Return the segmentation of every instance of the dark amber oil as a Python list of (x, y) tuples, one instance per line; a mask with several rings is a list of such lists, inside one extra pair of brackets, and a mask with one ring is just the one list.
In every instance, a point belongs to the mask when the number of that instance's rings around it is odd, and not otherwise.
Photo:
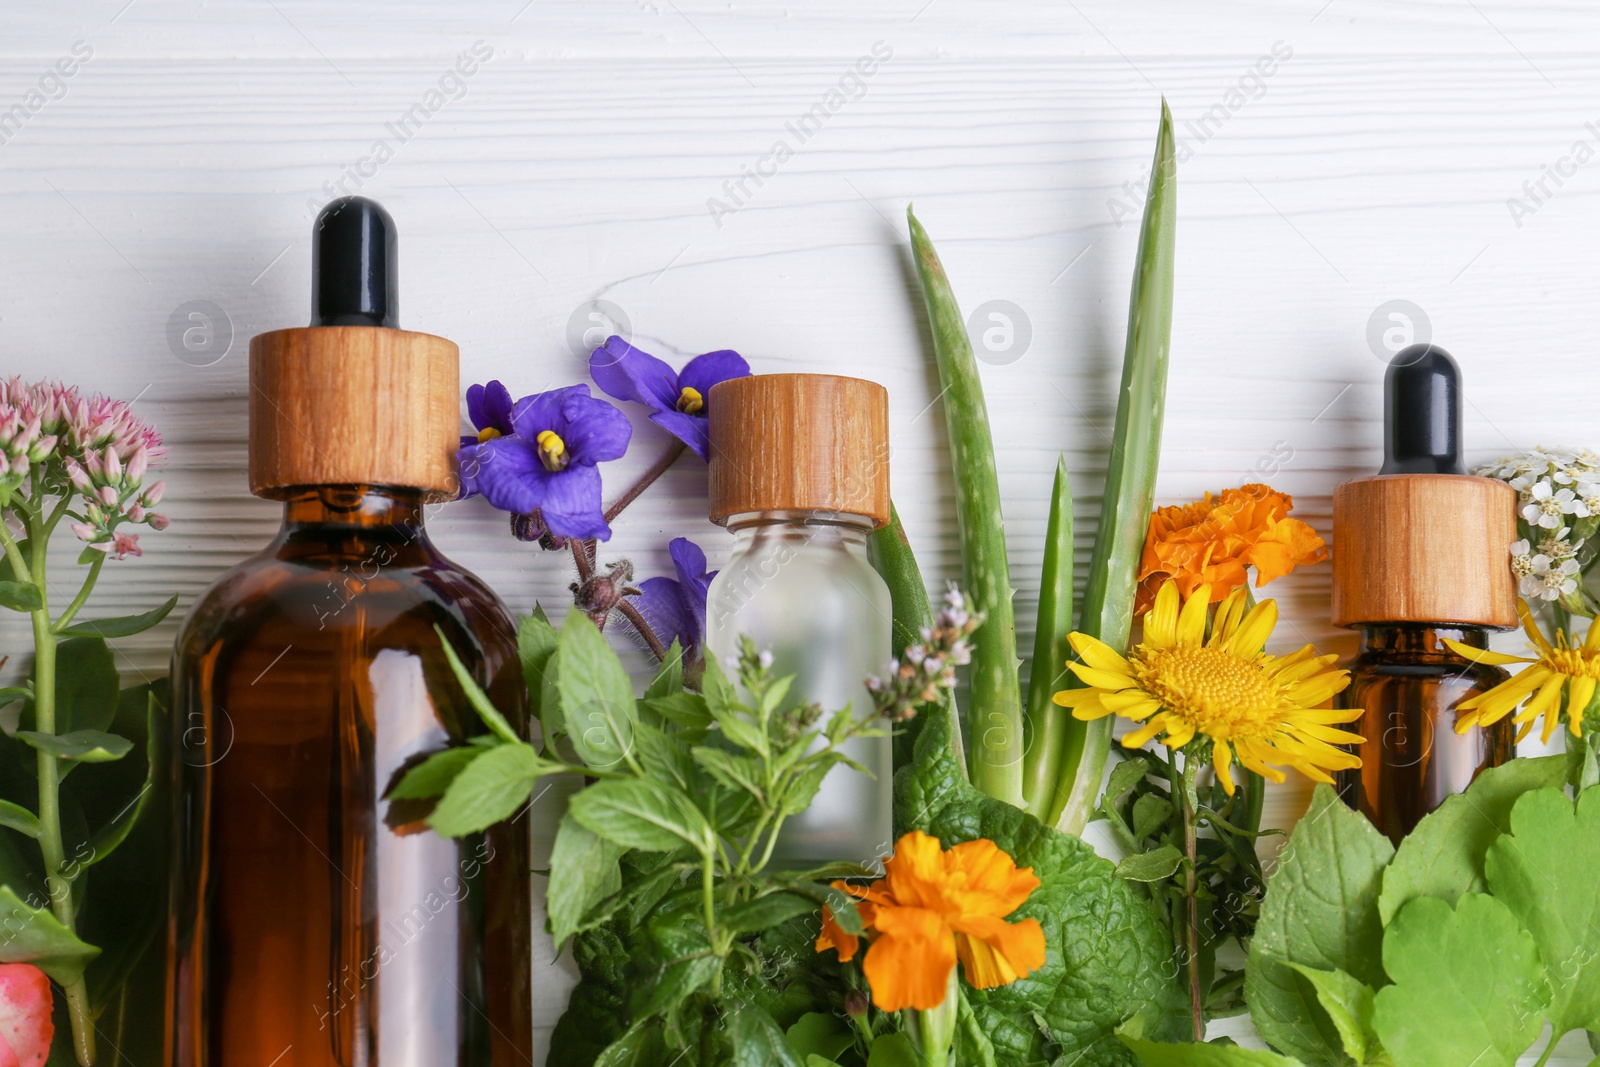
[(513, 823), (460, 843), (439, 838), (423, 825), (424, 806), (384, 799), (385, 791), (422, 755), (482, 732), (444, 660), (436, 626), (519, 729), (526, 726), (513, 626), (500, 602), (479, 580), (439, 555), (426, 536), (419, 492), (370, 486), (339, 486), (291, 491), (280, 535), (262, 552), (226, 574), (202, 596), (180, 636), (173, 673), (173, 740), (177, 838), (170, 937), (169, 1042), (171, 1067), (509, 1067), (531, 1063), (530, 886), (526, 824)]
[(1477, 648), (1487, 648), (1488, 631), (1482, 628), (1449, 629), (1416, 624), (1370, 627), (1363, 631), (1361, 654), (1350, 664), (1351, 683), (1338, 697), (1339, 707), (1363, 709), (1362, 717), (1349, 725), (1367, 741), (1356, 749), (1364, 761), (1361, 769), (1338, 772), (1339, 795), (1368, 818), (1396, 844), (1450, 795), (1463, 791), (1481, 771), (1509, 761), (1514, 755), (1514, 728), (1509, 719), (1459, 735), (1455, 730), (1459, 702), (1491, 689), (1509, 676), (1499, 667), (1473, 663), (1452, 652), (1443, 642), (1446, 638)]

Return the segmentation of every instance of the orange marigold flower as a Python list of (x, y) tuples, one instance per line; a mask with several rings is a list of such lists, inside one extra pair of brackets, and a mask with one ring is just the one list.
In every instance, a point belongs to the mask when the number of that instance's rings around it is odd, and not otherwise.
[(1166, 579), (1175, 580), (1184, 599), (1203, 586), (1210, 586), (1214, 602), (1248, 583), (1248, 567), (1255, 567), (1257, 588), (1301, 566), (1323, 561), (1328, 555), (1326, 543), (1304, 522), (1288, 517), (1293, 498), (1262, 484), (1253, 483), (1189, 504), (1158, 509), (1151, 517), (1138, 576), (1140, 587), (1136, 611), (1147, 611), (1153, 603), (1154, 593)]
[[(915, 830), (898, 840), (894, 854), (885, 863), (885, 877), (865, 887), (836, 880), (834, 887), (854, 896), (869, 944), (863, 965), (876, 1005), (883, 1011), (932, 1010), (945, 999), (950, 972), (959, 957), (967, 982), (977, 988), (991, 988), (1017, 981), (1045, 963), (1045, 938), (1039, 922), (1031, 917), (1014, 923), (1005, 921), (1041, 883), (1030, 868), (1018, 868), (1012, 858), (987, 838), (966, 842), (944, 851), (937, 839)], [(844, 963), (854, 958), (861, 939), (844, 931), (825, 907), (822, 931), (815, 944), (817, 952), (835, 948)]]

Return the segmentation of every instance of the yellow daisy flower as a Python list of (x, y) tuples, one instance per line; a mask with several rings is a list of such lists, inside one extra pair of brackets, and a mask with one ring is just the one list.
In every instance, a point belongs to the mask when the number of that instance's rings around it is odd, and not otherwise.
[(1235, 790), (1230, 768), (1235, 756), (1244, 767), (1278, 783), (1287, 777), (1274, 763), (1282, 763), (1317, 781), (1332, 783), (1329, 771), (1361, 767), (1360, 757), (1336, 746), (1360, 744), (1364, 738), (1334, 727), (1360, 718), (1361, 709), (1337, 710), (1320, 707), (1349, 684), (1348, 672), (1330, 667), (1337, 655), (1318, 655), (1311, 644), (1282, 658), (1262, 651), (1278, 619), (1275, 601), (1267, 599), (1246, 613), (1246, 591), (1239, 588), (1220, 603), (1208, 638), (1205, 631), (1212, 589), (1202, 585), (1181, 603), (1177, 585), (1169, 580), (1162, 585), (1149, 612), (1144, 615), (1142, 641), (1125, 656), (1092, 636), (1074, 631), (1068, 639), (1082, 661), (1067, 664), (1086, 687), (1055, 693), (1054, 700), (1084, 721), (1114, 714), (1144, 725), (1123, 737), (1123, 746), (1135, 749), (1157, 735), (1172, 749), (1182, 748), (1199, 734), (1213, 742), (1212, 761), (1219, 779), (1230, 796)]
[(1545, 718), (1541, 738), (1547, 743), (1558, 727), (1562, 708), (1562, 691), (1566, 689), (1569, 727), (1574, 737), (1581, 737), (1584, 715), (1600, 681), (1600, 621), (1591, 624), (1581, 647), (1571, 640), (1565, 632), (1558, 631), (1554, 645), (1540, 632), (1525, 601), (1518, 601), (1518, 610), (1524, 629), (1538, 654), (1529, 658), (1486, 651), (1446, 639), (1446, 644), (1459, 655), (1478, 663), (1493, 665), (1531, 664), (1521, 672), (1485, 693), (1467, 699), (1458, 705), (1457, 733), (1465, 733), (1476, 725), (1487, 726), (1495, 723), (1522, 704), (1522, 709), (1512, 721), (1520, 726), (1518, 742), (1529, 733), (1541, 713)]

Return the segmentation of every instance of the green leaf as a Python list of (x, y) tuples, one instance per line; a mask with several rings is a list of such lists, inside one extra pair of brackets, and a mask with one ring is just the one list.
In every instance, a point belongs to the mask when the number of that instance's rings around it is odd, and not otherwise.
[(727, 1016), (727, 1031), (734, 1051), (728, 1067), (804, 1067), (799, 1058), (789, 1046), (781, 1029), (766, 1011), (754, 1005), (740, 1005)]
[(12, 581), (0, 581), (0, 606), (21, 612), (32, 612), (42, 609), (44, 605), (43, 597), (37, 587), (31, 584)]
[(1516, 801), (1510, 816), (1510, 834), (1497, 840), (1487, 852), (1485, 867), (1489, 888), (1534, 938), (1553, 991), (1549, 1017), (1557, 1035), (1576, 1029), (1600, 1030), (1600, 905), (1600, 787), (1580, 793), (1576, 807), (1559, 788), (1545, 788), (1524, 794)]
[(1046, 531), (1035, 634), (1026, 705), (1028, 740), (1024, 766), (1024, 788), (1028, 811), (1042, 820), (1048, 819), (1055, 797), (1071, 711), (1053, 703), (1054, 692), (1065, 688), (1070, 673), (1065, 666), (1073, 654), (1067, 637), (1073, 631), (1074, 529), (1070, 483), (1064, 455), (1058, 458)]
[(86, 866), (101, 863), (125, 842), (146, 811), (150, 810), (162, 776), (168, 771), (165, 755), (167, 734), (165, 710), (153, 689), (141, 686), (125, 694), (134, 699), (143, 694), (145, 701), (145, 772), (139, 790), (131, 799), (127, 799), (93, 836), (90, 841), (91, 851)]
[(626, 849), (591, 832), (567, 812), (560, 820), (550, 858), (550, 876), (546, 894), (546, 911), (553, 941), (558, 948), (583, 927), (586, 916), (596, 904), (622, 889), (622, 877), (618, 861)]
[(931, 718), (918, 740), (915, 766), (905, 768), (896, 776), (897, 833), (920, 828), (946, 846), (985, 837), (1012, 856), (1019, 867), (1030, 867), (1043, 883), (1009, 919), (1038, 919), (1046, 938), (1046, 964), (1016, 983), (987, 990), (967, 990), (972, 1009), (1001, 1063), (1029, 1063), (1049, 1059), (1049, 1045), (1069, 1063), (1103, 1065), (1135, 1062), (1115, 1036), (1116, 1027), (1139, 1013), (1150, 1018), (1163, 1038), (1185, 1033), (1184, 994), (1175, 979), (1170, 934), (1135, 887), (1117, 876), (1113, 865), (1078, 838), (1058, 832), (1020, 810), (979, 793), (964, 780), (950, 750), (948, 720)]
[(1120, 877), (1137, 882), (1160, 882), (1171, 876), (1183, 862), (1183, 853), (1172, 844), (1164, 844), (1147, 852), (1128, 856), (1118, 863), (1115, 871)]
[(969, 760), (973, 783), (984, 793), (1020, 807), (1024, 802), (1022, 783), (1024, 738), (1014, 611), (993, 443), (983, 391), (966, 324), (944, 268), (927, 233), (908, 206), (907, 214), (914, 260), (921, 284), (940, 381), (956, 496), (956, 519), (961, 542), (963, 588), (987, 621), (973, 633), (969, 686), (972, 707), (984, 709), (984, 729), (975, 732)]
[(56, 632), (60, 635), (111, 638), (126, 637), (146, 631), (163, 621), (176, 605), (179, 597), (175, 594), (160, 606), (144, 613), (101, 620), (74, 622)]
[(18, 700), (30, 699), (32, 695), (32, 690), (29, 684), (18, 686), (0, 687), (0, 708), (6, 707)]
[(952, 1050), (958, 1063), (967, 1067), (998, 1067), (993, 1045), (977, 1017), (966, 994), (958, 987), (957, 995), (961, 998), (958, 1004), (956, 1032)]
[(81, 979), (86, 965), (100, 954), (100, 949), (81, 940), (61, 923), (47, 908), (35, 907), (20, 900), (10, 886), (0, 885), (0, 963), (28, 963), (37, 967), (59, 984), (68, 985)]
[(570, 613), (561, 632), (557, 655), (559, 663), (556, 679), (567, 733), (581, 760), (595, 770), (614, 770), (626, 762), (632, 750), (635, 701), (631, 682), (618, 657), (591, 619), (583, 612)]
[(678, 639), (674, 638), (663, 660), (644, 694), (645, 699), (656, 699), (670, 696), (683, 691), (683, 659), (684, 651)]
[(814, 900), (796, 893), (780, 891), (767, 894), (728, 909), (720, 916), (719, 923), (732, 932), (739, 934), (754, 933), (804, 915), (815, 915), (818, 911), (818, 905)]
[(539, 758), (531, 746), (517, 741), (490, 749), (471, 761), (453, 780), (427, 820), (429, 826), (444, 837), (459, 837), (481, 831), (510, 817), (527, 802), (537, 778), (556, 769)]
[(735, 689), (714, 656), (709, 656), (702, 680), (702, 692), (710, 715), (727, 740), (738, 747), (765, 757), (771, 748), (766, 734), (750, 720), (748, 711), (739, 700)]
[(658, 1019), (648, 1018), (637, 1021), (615, 1041), (604, 1049), (592, 1062), (594, 1067), (658, 1067), (663, 1057), (665, 1048)]
[(748, 792), (759, 800), (764, 796), (761, 780), (764, 764), (759, 758), (733, 755), (724, 749), (701, 746), (693, 749), (691, 753), (695, 762), (720, 783), (733, 790)]
[(104, 763), (121, 759), (132, 750), (133, 744), (126, 738), (96, 730), (78, 730), (65, 734), (47, 734), (29, 730), (19, 730), (15, 736), (31, 747), (59, 759), (88, 763)]
[(25, 807), (7, 800), (0, 799), (0, 826), (5, 826), (36, 840), (40, 833), (40, 824), (37, 816)]
[(1453, 908), (1443, 900), (1419, 897), (1404, 906), (1384, 932), (1383, 963), (1393, 983), (1376, 992), (1372, 1026), (1397, 1064), (1413, 1067), (1511, 1067), (1540, 1034), (1549, 993), (1534, 938), (1521, 928), (1511, 910), (1496, 899), (1480, 894), (1465, 894)]
[(1463, 893), (1486, 891), (1483, 869), (1484, 858), (1493, 841), (1509, 830), (1512, 808), (1520, 796), (1533, 790), (1563, 785), (1566, 775), (1565, 757), (1519, 758), (1480, 774), (1463, 794), (1448, 796), (1438, 809), (1424, 818), (1402, 842), (1384, 874), (1378, 908), (1385, 924), (1410, 900), (1422, 896), (1436, 897), (1453, 904)]
[(1374, 990), (1369, 986), (1341, 970), (1324, 971), (1297, 964), (1290, 965), (1306, 978), (1314, 988), (1319, 1002), (1333, 1023), (1344, 1051), (1356, 1064), (1367, 1064), (1373, 1043), (1371, 1024)]
[[(1126, 646), (1132, 623), (1138, 567), (1152, 509), (1161, 438), (1171, 330), (1177, 206), (1175, 148), (1170, 111), (1164, 98), (1135, 265), (1125, 352), (1102, 506), (1086, 579), (1078, 629), (1121, 651)], [(1081, 831), (1094, 811), (1111, 738), (1114, 716), (1087, 722), (1068, 718), (1065, 723), (1061, 777), (1047, 820), (1074, 834)]]
[(710, 854), (715, 847), (715, 836), (705, 817), (686, 796), (650, 779), (615, 779), (601, 781), (575, 795), (569, 802), (569, 812), (576, 820), (596, 834), (623, 846), (651, 851), (674, 851), (686, 845), (703, 856)]
[(1125, 1034), (1120, 1039), (1136, 1053), (1145, 1067), (1303, 1067), (1301, 1061), (1268, 1051), (1247, 1049), (1232, 1044), (1210, 1043), (1184, 1043), (1168, 1044), (1155, 1042)]
[(502, 740), (510, 744), (519, 744), (522, 740), (502, 713), (497, 709), (459, 657), (450, 641), (437, 624), (434, 628), (440, 640), (442, 650), (453, 673), (464, 694), (487, 728)]
[[(871, 534), (868, 540), (869, 559), (890, 590), (892, 618), (892, 650), (894, 658), (902, 659), (906, 646), (920, 641), (920, 632), (932, 625), (932, 612), (926, 585), (895, 506), (891, 500), (889, 524)], [(896, 769), (912, 763), (916, 739), (930, 712), (925, 710), (894, 733), (894, 765)], [(953, 692), (947, 691), (938, 713), (954, 717), (956, 712)]]
[(832, 1066), (839, 1055), (854, 1045), (854, 1036), (844, 1020), (833, 1014), (818, 1012), (808, 1012), (785, 1031), (786, 1041), (798, 1055), (807, 1056), (808, 1065), (814, 1057)]
[(1310, 808), (1292, 834), (1270, 879), (1250, 949), (1245, 992), (1256, 1029), (1269, 1045), (1314, 1067), (1341, 1067), (1340, 1037), (1308, 982), (1297, 973), (1295, 964), (1318, 970), (1340, 970), (1375, 988), (1384, 984), (1382, 933), (1377, 901), (1383, 869), (1393, 856), (1393, 846), (1366, 818), (1344, 805), (1329, 786), (1317, 785)]
[(488, 750), (479, 745), (465, 745), (445, 749), (429, 755), (425, 760), (409, 769), (397, 784), (387, 792), (387, 800), (428, 799), (442, 795), (459, 774), (472, 762)]
[(925, 1067), (925, 1060), (906, 1037), (897, 1033), (888, 1033), (874, 1040), (868, 1060), (868, 1067)]
[[(63, 640), (57, 645), (56, 666), (55, 733), (64, 734), (80, 729), (102, 731), (108, 728), (116, 712), (120, 683), (112, 653), (102, 638), (81, 637)], [(34, 702), (30, 700), (23, 710), (20, 722), (25, 729), (35, 729)]]
[(699, 694), (686, 691), (682, 691), (660, 697), (646, 697), (645, 706), (666, 721), (689, 730), (702, 731), (708, 730), (713, 721), (705, 699)]
[(536, 605), (531, 615), (518, 618), (518, 652), (530, 704), (530, 717), (542, 721), (543, 717), (539, 701), (545, 677), (546, 666), (558, 647), (560, 633), (549, 623), (542, 608)]

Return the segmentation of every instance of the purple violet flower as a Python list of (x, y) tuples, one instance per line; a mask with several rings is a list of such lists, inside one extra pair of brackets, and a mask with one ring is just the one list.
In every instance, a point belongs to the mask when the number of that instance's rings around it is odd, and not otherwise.
[(478, 433), (474, 435), (461, 435), (458, 453), (461, 471), (461, 484), (457, 500), (479, 495), (468, 472), (468, 461), (477, 455), (466, 450), (490, 440), (513, 433), (510, 418), (513, 405), (507, 386), (497, 380), (492, 380), (486, 384), (473, 384), (468, 387), (466, 397), (469, 418)]
[(705, 555), (702, 549), (686, 538), (678, 537), (669, 543), (669, 552), (678, 578), (654, 577), (640, 583), (640, 592), (634, 603), (664, 645), (676, 638), (683, 648), (686, 662), (699, 660), (704, 645), (708, 587), (717, 572), (707, 572)]
[(709, 459), (708, 406), (711, 388), (724, 380), (750, 375), (749, 365), (737, 352), (722, 349), (692, 358), (679, 373), (662, 360), (638, 349), (620, 337), (614, 335), (592, 353), (589, 362), (591, 377), (603, 392), (616, 399), (640, 403), (653, 410), (649, 419), (694, 450), (703, 459)]
[[(580, 384), (523, 398), (512, 405), (507, 423), (510, 431), (463, 447), (459, 454), (464, 488), (480, 493), (495, 507), (518, 515), (538, 511), (550, 532), (561, 537), (609, 539), (610, 529), (604, 517), (598, 463), (618, 459), (626, 452), (632, 428), (624, 414), (607, 402), (591, 397), (588, 386)], [(487, 386), (480, 397), (485, 418), (492, 418), (491, 388)]]

